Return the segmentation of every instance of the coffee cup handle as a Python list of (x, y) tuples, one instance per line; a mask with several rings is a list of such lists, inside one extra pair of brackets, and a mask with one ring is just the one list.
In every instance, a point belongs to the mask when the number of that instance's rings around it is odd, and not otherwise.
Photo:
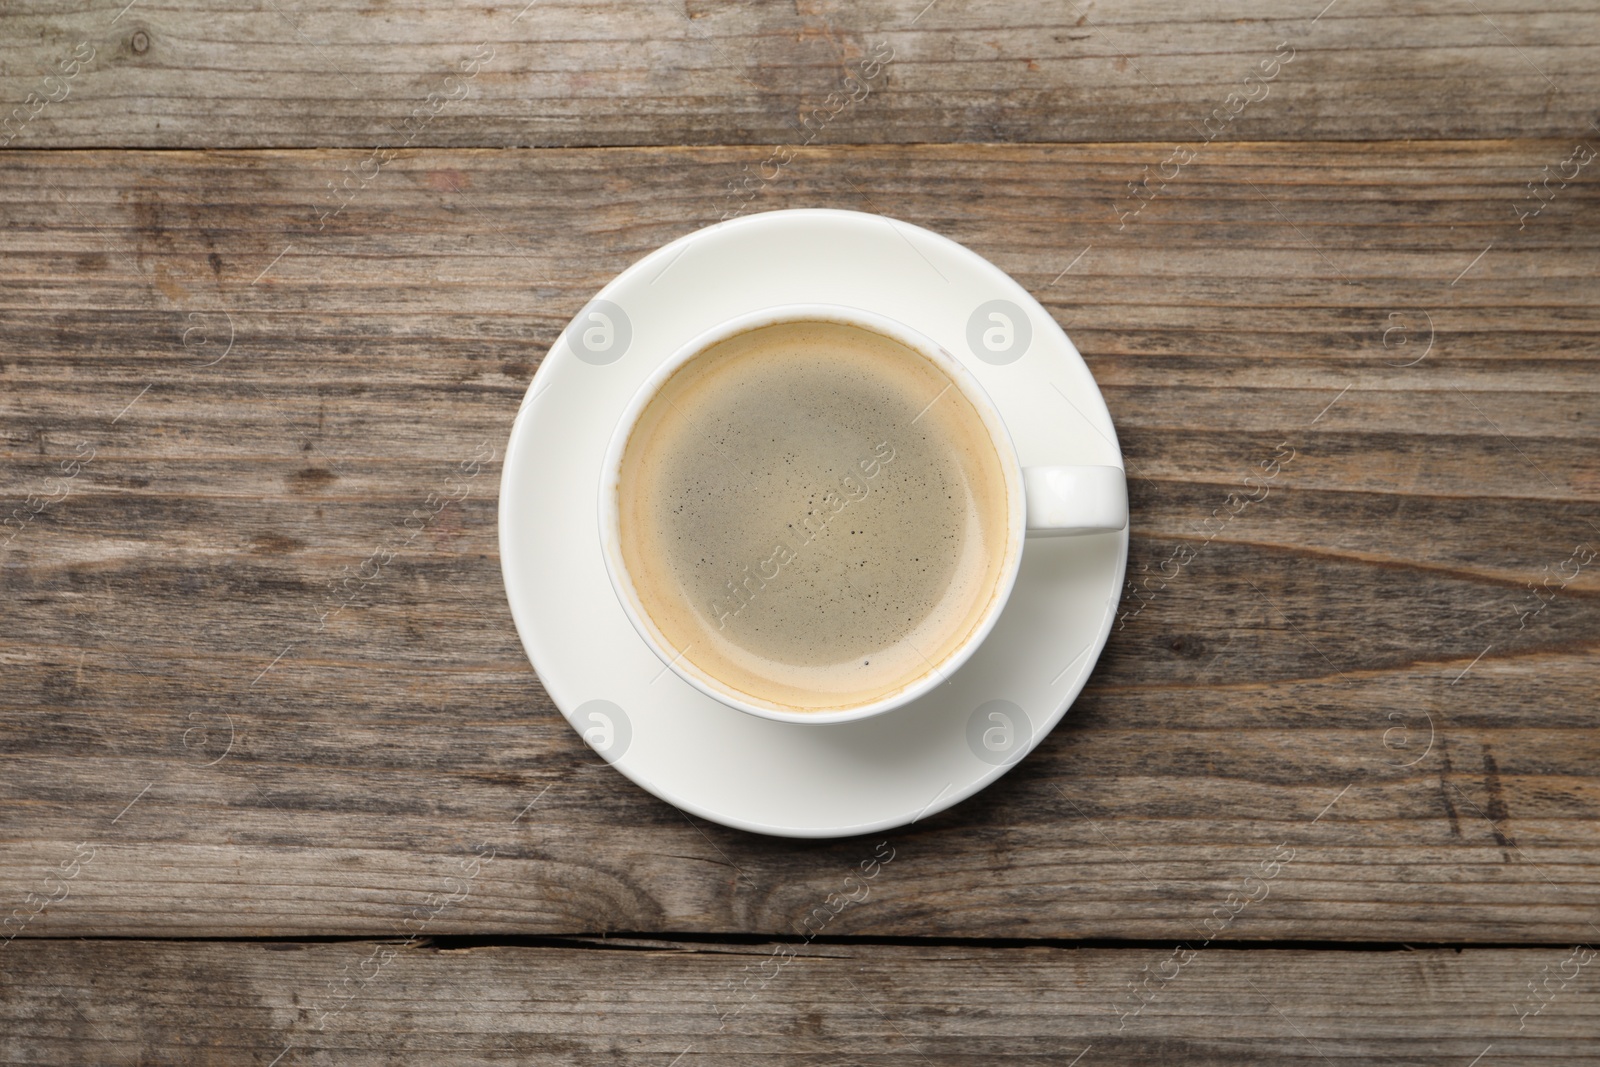
[(1026, 467), (1022, 471), (1026, 504), (1026, 535), (1030, 537), (1070, 536), (1123, 530), (1129, 521), (1125, 473), (1119, 466), (1077, 466)]

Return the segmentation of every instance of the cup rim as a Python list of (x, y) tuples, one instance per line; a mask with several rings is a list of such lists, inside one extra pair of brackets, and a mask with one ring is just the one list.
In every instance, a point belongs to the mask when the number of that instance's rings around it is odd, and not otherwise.
[[(913, 327), (877, 312), (838, 303), (804, 302), (775, 305), (734, 316), (712, 326), (682, 344), (644, 379), (623, 411), (611, 435), (602, 467), (599, 501), (599, 533), (606, 571), (623, 612), (655, 656), (669, 669), (700, 692), (724, 705), (762, 718), (795, 724), (831, 724), (857, 721), (880, 715), (910, 703), (949, 679), (990, 635), (1016, 583), (1025, 535), (1025, 507), (1021, 463), (1004, 419), (974, 374), (946, 348)], [(713, 346), (747, 331), (788, 322), (833, 322), (872, 331), (907, 346), (940, 367), (980, 414), (1001, 462), (1007, 490), (1008, 531), (1005, 560), (983, 615), (961, 644), (914, 681), (872, 702), (834, 710), (804, 711), (760, 703), (749, 694), (722, 684), (675, 651), (644, 609), (622, 557), (618, 492), (622, 456), (643, 412), (659, 390), (677, 371)]]

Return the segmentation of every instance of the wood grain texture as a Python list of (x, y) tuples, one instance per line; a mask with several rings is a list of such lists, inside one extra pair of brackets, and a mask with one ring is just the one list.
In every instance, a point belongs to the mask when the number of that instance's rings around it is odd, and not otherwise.
[[(31, 515), (1, 552), (0, 881), (28, 936), (389, 936), (456, 884), (479, 846), (495, 850), (465, 897), (427, 919), (430, 935), (639, 931), (793, 935), (879, 839), (805, 844), (754, 837), (690, 819), (612, 773), (556, 714), (520, 650), (502, 594), (494, 537), (499, 450), (537, 360), (595, 289), (640, 255), (725, 213), (727, 184), (762, 148), (403, 152), (327, 219), (326, 180), (361, 154), (341, 151), (0, 153), (0, 514)], [(1600, 742), (1594, 730), (1600, 574), (1573, 547), (1597, 547), (1600, 228), (1589, 170), (1524, 223), (1525, 183), (1569, 155), (1566, 140), (1470, 143), (1212, 145), (1134, 217), (1118, 216), (1129, 182), (1167, 153), (1147, 145), (834, 147), (804, 151), (750, 205), (884, 209), (964, 242), (1019, 278), (1067, 328), (1101, 382), (1132, 471), (1132, 575), (1142, 586), (1066, 722), (1002, 782), (949, 812), (885, 836), (897, 852), (869, 903), (840, 913), (828, 934), (1192, 939), (1279, 847), (1295, 854), (1262, 896), (1211, 937), (1513, 942), (1593, 940), (1600, 897)], [(1292, 451), (1259, 495), (1243, 485), (1281, 447)], [(404, 523), (431, 495), (457, 493), (419, 532)]]
[[(1106, 7), (1092, 2), (1010, 4), (1000, 0), (739, 2), (725, 0), (597, 5), (581, 0), (458, 6), (344, 0), (322, 5), (155, 0), (59, 5), (29, 0), (0, 11), (0, 92), (16, 147), (172, 147), (570, 146), (931, 142), (1191, 141), (1212, 115), (1228, 140), (1587, 136), (1600, 86), (1600, 13), (1582, 0), (1497, 0), (1481, 3), (1392, 6), (1375, 0), (1277, 0), (1242, 12), (1225, 4), (1143, 0)], [(1278, 54), (1295, 57), (1263, 88), (1244, 80)], [(894, 58), (862, 86), (846, 81), (876, 54)]]
[[(650, 1064), (975, 1064), (1351, 1064), (1464, 1065), (1479, 1055), (1492, 1064), (1581, 1064), (1600, 1055), (1593, 1024), (1600, 1000), (1583, 948), (1353, 952), (1207, 949), (1184, 957), (1167, 945), (1136, 949), (985, 948), (609, 941), (567, 946), (450, 948), (394, 943), (18, 942), (8, 948), (0, 1010), (0, 1058), (38, 1064), (193, 1062), (252, 1065), (433, 1063)], [(1145, 1001), (1129, 996), (1157, 972)], [(1548, 992), (1533, 1000), (1526, 985), (1548, 982)]]

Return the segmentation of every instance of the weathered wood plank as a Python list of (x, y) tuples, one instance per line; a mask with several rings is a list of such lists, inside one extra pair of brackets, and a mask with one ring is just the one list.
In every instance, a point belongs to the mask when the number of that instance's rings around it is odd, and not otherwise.
[(743, 1064), (758, 1060), (800, 1064), (1149, 1064), (1270, 1064), (1384, 1063), (1460, 1066), (1489, 1051), (1495, 1064), (1578, 1064), (1600, 1055), (1593, 948), (1347, 952), (1179, 948), (1075, 949), (599, 941), (570, 946), (442, 948), (426, 943), (168, 943), (17, 942), (8, 948), (0, 1009), (0, 1058), (29, 1063), (387, 1064), (400, 1057), (447, 1065), (536, 1061), (543, 1064)]
[(1401, 11), (1373, 0), (1276, 0), (1242, 14), (1229, 5), (1143, 0), (1119, 5), (889, 2), (732, 3), (721, 0), (603, 6), (572, 0), (451, 7), (348, 0), (311, 7), (288, 3), (229, 5), (178, 0), (60, 6), (38, 1), (8, 4), (0, 19), (0, 95), (11, 116), (0, 137), (18, 147), (600, 146), (648, 144), (1034, 142), (1136, 140), (1195, 142), (1211, 134), (1228, 140), (1587, 136), (1600, 82), (1600, 14), (1582, 0), (1501, 0), (1481, 5), (1432, 4)]
[[(612, 773), (554, 713), (521, 653), (503, 601), (494, 540), (495, 459), (415, 538), (402, 522), (485, 442), (498, 449), (539, 357), (595, 288), (650, 248), (721, 216), (725, 181), (760, 149), (403, 153), (319, 230), (325, 182), (349, 153), (0, 153), (0, 515), (59, 492), (64, 461), (94, 456), (1, 552), (0, 910), (29, 914), (25, 935), (387, 935), (448, 886), (480, 843), (497, 851), (469, 895), (429, 921), (429, 933), (644, 931), (791, 933), (876, 841), (794, 845), (691, 823)], [(1216, 146), (1126, 224), (1112, 207), (1138, 169), (1163, 157), (1141, 146), (823, 148), (802, 153), (757, 203), (884, 208), (962, 240), (1019, 277), (1068, 328), (1101, 380), (1133, 472), (1133, 575), (1142, 586), (1068, 722), (1004, 781), (954, 810), (889, 837), (899, 856), (868, 907), (842, 913), (829, 932), (892, 935), (1191, 938), (1280, 844), (1296, 853), (1270, 891), (1215, 936), (1425, 941), (1590, 939), (1600, 895), (1600, 735), (1594, 730), (1600, 583), (1573, 546), (1600, 546), (1596, 422), (1600, 240), (1593, 182), (1580, 178), (1518, 230), (1524, 183), (1571, 145), (1529, 143)], [(1283, 442), (1292, 450), (1263, 497), (1241, 508), (1231, 493)], [(349, 598), (348, 578), (383, 549), (395, 554)], [(45, 875), (94, 850), (69, 884)]]

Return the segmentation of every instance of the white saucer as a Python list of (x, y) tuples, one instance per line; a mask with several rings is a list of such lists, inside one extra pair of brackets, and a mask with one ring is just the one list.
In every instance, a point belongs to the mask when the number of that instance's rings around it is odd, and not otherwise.
[(635, 783), (690, 813), (743, 830), (791, 837), (832, 837), (877, 831), (915, 821), (969, 797), (1005, 773), (1054, 727), (1083, 686), (1109, 634), (1126, 564), (1127, 532), (1029, 540), (1013, 594), (990, 637), (948, 683), (902, 708), (864, 721), (832, 725), (794, 725), (763, 719), (722, 705), (678, 678), (643, 642), (617, 602), (601, 554), (597, 519), (601, 466), (616, 420), (651, 370), (691, 337), (732, 316), (779, 304), (818, 302), (856, 306), (899, 320), (939, 342), (971, 368), (1004, 417), (1023, 465), (1123, 464), (1109, 413), (1083, 359), (1049, 314), (1015, 281), (975, 253), (928, 230), (876, 215), (834, 210), (786, 210), (744, 217), (692, 233), (644, 257), (608, 284), (571, 324), (540, 365), (510, 434), (501, 486), (499, 544), (510, 609), (529, 658), (555, 704), (595, 750)]

